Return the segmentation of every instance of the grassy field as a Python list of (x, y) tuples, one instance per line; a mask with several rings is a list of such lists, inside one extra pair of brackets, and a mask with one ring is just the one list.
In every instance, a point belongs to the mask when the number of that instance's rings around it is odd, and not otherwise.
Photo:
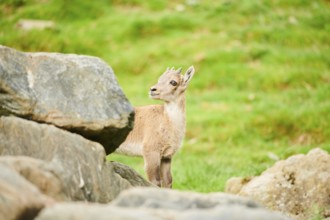
[[(118, 0), (81, 1), (47, 0), (3, 0), (0, 6), (0, 44), (26, 51), (44, 51), (85, 54), (101, 57), (112, 66), (125, 93), (133, 105), (155, 104), (147, 95), (149, 87), (155, 83), (159, 75), (169, 66), (188, 68), (191, 64), (195, 66), (196, 73), (187, 92), (187, 132), (183, 147), (175, 156), (173, 163), (174, 188), (182, 190), (191, 190), (203, 192), (223, 191), (226, 180), (233, 176), (250, 176), (257, 175), (275, 163), (276, 159), (284, 159), (294, 154), (308, 152), (311, 148), (320, 147), (330, 152), (330, 2), (325, 0), (244, 0), (240, 1), (228, 0), (213, 1), (209, 0), (166, 1)], [(17, 22), (22, 18), (52, 20), (57, 25), (52, 29), (24, 31), (16, 27)], [(120, 161), (131, 166), (143, 175), (143, 159), (114, 155), (110, 155), (108, 159)]]

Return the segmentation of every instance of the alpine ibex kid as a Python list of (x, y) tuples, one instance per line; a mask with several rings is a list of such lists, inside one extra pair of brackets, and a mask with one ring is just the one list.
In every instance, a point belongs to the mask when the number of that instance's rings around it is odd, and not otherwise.
[(172, 158), (175, 153), (180, 147), (184, 138), (186, 122), (185, 117), (185, 91), (194, 74), (195, 70), (192, 65), (186, 72), (184, 76), (181, 73), (181, 68), (177, 70), (168, 68), (160, 77), (158, 83), (150, 88), (149, 95), (152, 99), (161, 100), (165, 102), (163, 105), (152, 105), (137, 107), (135, 109), (135, 118), (134, 127), (125, 140), (119, 147), (116, 152), (123, 154), (134, 156), (143, 156), (145, 165), (145, 171), (149, 180), (157, 186), (172, 188), (171, 162)]

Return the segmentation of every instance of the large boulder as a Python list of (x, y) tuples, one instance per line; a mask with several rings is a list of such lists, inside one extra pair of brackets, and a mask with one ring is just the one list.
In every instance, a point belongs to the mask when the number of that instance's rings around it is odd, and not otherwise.
[(108, 205), (83, 204), (79, 203), (72, 204), (66, 203), (59, 204), (44, 209), (35, 220), (55, 220), (59, 219), (66, 220), (92, 220), (96, 219), (100, 220), (113, 219), (141, 220), (148, 219), (179, 219), (183, 220), (216, 219), (228, 220), (241, 219), (253, 220), (257, 219), (284, 220), (288, 218), (278, 213), (265, 209), (251, 200), (231, 195), (227, 195), (222, 193), (202, 194), (187, 192), (181, 192), (167, 189), (145, 188), (134, 188), (123, 192), (117, 199)]
[(32, 184), (23, 177), (11, 167), (1, 161), (0, 164), (0, 219), (7, 220), (33, 219), (45, 206), (49, 205), (54, 203), (54, 201), (40, 192), (37, 187)]
[(269, 208), (286, 213), (295, 218), (302, 219), (307, 219), (313, 216), (318, 215), (325, 217), (330, 217), (330, 155), (325, 151), (318, 148), (312, 150), (306, 155), (294, 155), (285, 160), (277, 162), (274, 166), (266, 170), (259, 176), (252, 178), (234, 178), (227, 181), (226, 188), (226, 192), (233, 193), (252, 198)]
[[(36, 158), (48, 162), (45, 168), (50, 169), (52, 173), (56, 176), (65, 187), (58, 186), (60, 194), (66, 195), (62, 197), (77, 201), (86, 200), (86, 201), (106, 203), (112, 200), (123, 190), (135, 186), (150, 186), (152, 185), (137, 174), (137, 173), (128, 167), (117, 163), (112, 163), (105, 160), (105, 152), (102, 146), (98, 143), (87, 140), (79, 135), (63, 130), (52, 125), (42, 124), (27, 120), (11, 116), (11, 117), (2, 116), (0, 119), (0, 155), (8, 155), (17, 156), (21, 155)], [(36, 164), (33, 168), (43, 167)], [(21, 167), (24, 166), (24, 161), (21, 161)], [(36, 181), (34, 178), (29, 178), (34, 180), (30, 182)], [(57, 200), (59, 197), (53, 196)]]
[(49, 53), (25, 53), (0, 45), (0, 115), (5, 115), (12, 114), (21, 117), (54, 125), (73, 132), (80, 134), (89, 139), (101, 143), (104, 147), (107, 154), (113, 152), (124, 140), (131, 129), (134, 116), (134, 111), (118, 84), (112, 69), (106, 63), (100, 59), (95, 57), (69, 54)]

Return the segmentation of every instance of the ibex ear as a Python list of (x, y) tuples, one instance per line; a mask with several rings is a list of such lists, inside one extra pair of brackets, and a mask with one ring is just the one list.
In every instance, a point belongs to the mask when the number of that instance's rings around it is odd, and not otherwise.
[(187, 87), (195, 72), (195, 70), (193, 66), (189, 67), (184, 76), (183, 82), (183, 86), (186, 87)]

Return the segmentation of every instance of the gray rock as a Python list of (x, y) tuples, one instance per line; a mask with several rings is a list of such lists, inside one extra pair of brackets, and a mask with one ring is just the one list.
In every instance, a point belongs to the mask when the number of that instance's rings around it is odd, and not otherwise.
[(237, 205), (223, 205), (210, 210), (192, 210), (188, 212), (185, 212), (180, 215), (178, 219), (183, 220), (199, 220), (203, 219), (212, 220), (235, 220), (239, 219), (246, 220), (254, 220), (258, 219), (263, 220), (289, 220), (290, 218), (279, 213), (268, 210), (264, 208), (250, 208), (245, 206)]
[(244, 206), (252, 208), (262, 207), (251, 199), (241, 198), (235, 195), (220, 193), (215, 193), (203, 194), (191, 192), (181, 192), (173, 190), (165, 189), (159, 190), (156, 188), (151, 188), (147, 189), (141, 188), (135, 188), (134, 189), (123, 191), (111, 204), (120, 207), (148, 208), (159, 209), (157, 208), (164, 209), (175, 210), (180, 211), (192, 209), (209, 209), (224, 205), (237, 205)]
[(153, 183), (148, 182), (142, 177), (134, 170), (128, 166), (120, 163), (118, 162), (112, 161), (106, 163), (110, 164), (108, 163), (112, 164), (107, 166), (112, 166), (115, 173), (116, 173), (124, 179), (128, 181), (132, 186), (147, 186), (156, 187), (158, 186), (151, 184)]
[(117, 207), (109, 205), (90, 204), (82, 203), (59, 203), (51, 207), (45, 209), (39, 214), (35, 220), (99, 220), (149, 220), (174, 219), (175, 215), (177, 214), (172, 211), (164, 210), (141, 209)]
[(60, 204), (44, 209), (36, 220), (53, 220), (57, 219), (68, 220), (92, 220), (97, 219), (101, 220), (110, 219), (128, 219), (133, 220), (156, 219), (197, 219), (220, 219), (224, 220), (245, 219), (260, 219), (283, 220), (288, 218), (278, 213), (266, 209), (248, 199), (236, 196), (219, 193), (203, 194), (188, 192), (181, 192), (168, 189), (146, 188), (133, 188), (120, 194), (120, 196), (108, 205), (82, 204), (70, 204), (66, 203)]
[(20, 175), (13, 169), (7, 166), (6, 164), (0, 163), (0, 219), (6, 220), (25, 219), (33, 219), (44, 207), (53, 203), (52, 199), (45, 196), (32, 184)]
[(241, 178), (236, 178), (228, 180), (226, 186), (226, 192), (233, 193), (240, 195), (247, 196), (274, 210), (282, 212), (292, 216), (293, 218), (304, 219), (314, 218), (319, 215), (325, 218), (330, 216), (330, 155), (325, 151), (318, 148), (312, 150), (306, 155), (294, 155), (285, 160), (277, 162), (274, 166), (266, 170), (259, 176), (249, 179)]
[(119, 86), (112, 69), (101, 59), (94, 57), (70, 54), (48, 53), (23, 53), (0, 45), (0, 115), (4, 115), (13, 114), (17, 116), (41, 122), (52, 124), (67, 130), (80, 134), (89, 139), (101, 143), (108, 154), (114, 151), (125, 139), (132, 126), (134, 115), (133, 109)]
[[(41, 160), (23, 156), (0, 156), (0, 165), (5, 166), (9, 168), (17, 173), (27, 180), (31, 184), (38, 188), (41, 193), (50, 197), (58, 201), (69, 201), (70, 199), (66, 193), (64, 182), (62, 182), (59, 176), (61, 174), (57, 172), (56, 166), (55, 168), (53, 164)], [(14, 179), (11, 181), (15, 183)]]
[(126, 166), (121, 166), (116, 163), (107, 162), (105, 159), (105, 152), (103, 148), (100, 144), (85, 139), (79, 135), (68, 132), (52, 125), (42, 124), (15, 117), (8, 117), (2, 116), (0, 119), (0, 155), (14, 155), (12, 156), (22, 155), (31, 157), (46, 161), (53, 170), (52, 172), (58, 177), (65, 186), (63, 194), (71, 200), (76, 201), (86, 200), (86, 201), (106, 203), (112, 200), (123, 190), (135, 186), (151, 186), (151, 184), (138, 175), (135, 171), (133, 171)]

